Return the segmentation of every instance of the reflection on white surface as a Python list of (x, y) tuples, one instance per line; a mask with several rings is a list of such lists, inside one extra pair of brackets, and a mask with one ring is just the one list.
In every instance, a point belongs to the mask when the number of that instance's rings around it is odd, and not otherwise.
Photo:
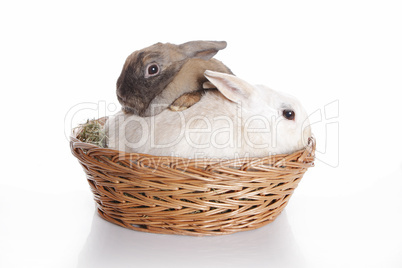
[(305, 267), (303, 258), (297, 245), (288, 221), (285, 209), (274, 222), (259, 229), (220, 236), (200, 237), (173, 235), (166, 235), (147, 233), (130, 230), (105, 221), (96, 214), (94, 215), (91, 230), (86, 242), (80, 253), (77, 268), (106, 267), (135, 267), (139, 264), (143, 267), (273, 267)]

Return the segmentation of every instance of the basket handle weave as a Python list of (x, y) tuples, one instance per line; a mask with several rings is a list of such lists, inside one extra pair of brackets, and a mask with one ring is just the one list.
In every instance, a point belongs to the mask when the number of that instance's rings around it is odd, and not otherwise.
[(313, 157), (315, 156), (316, 142), (315, 138), (313, 136), (308, 139), (308, 144), (305, 149), (302, 155), (298, 158), (298, 162), (304, 162), (307, 156), (308, 157)]

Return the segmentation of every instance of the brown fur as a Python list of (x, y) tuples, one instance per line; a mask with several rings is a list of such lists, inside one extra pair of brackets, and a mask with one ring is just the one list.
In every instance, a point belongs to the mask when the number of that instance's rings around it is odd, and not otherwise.
[[(228, 73), (233, 74), (228, 67), (227, 67), (221, 62), (215, 59), (205, 60), (196, 58), (192, 58), (186, 62), (176, 76), (162, 92), (154, 98), (150, 104), (163, 107), (163, 104), (167, 104), (172, 103), (172, 110), (183, 110), (191, 106), (200, 100), (203, 90), (203, 84), (208, 81), (203, 74), (207, 70), (211, 70), (219, 72)], [(186, 93), (192, 93), (189, 95)], [(198, 93), (191, 94), (195, 92)]]
[[(203, 83), (207, 81), (203, 74), (205, 70), (211, 70), (222, 72), (231, 73), (231, 71), (221, 62), (211, 58), (221, 49), (226, 48), (226, 42), (197, 41), (193, 41), (179, 45), (158, 43), (146, 48), (132, 53), (127, 59), (124, 65), (120, 76), (116, 83), (117, 88), (116, 92), (123, 111), (143, 116), (149, 116), (157, 114), (168, 107), (177, 99), (184, 94), (198, 91), (203, 89)], [(188, 96), (184, 95), (182, 99), (177, 101), (175, 105), (184, 108), (189, 107), (199, 100), (201, 92)], [(161, 72), (157, 75), (145, 78), (146, 66), (151, 63), (158, 63)], [(195, 97), (198, 93), (199, 97)]]
[(175, 111), (181, 111), (186, 109), (190, 107), (199, 101), (200, 101), (201, 98), (203, 93), (202, 91), (197, 91), (193, 92), (184, 94), (173, 102), (169, 107), (170, 110)]

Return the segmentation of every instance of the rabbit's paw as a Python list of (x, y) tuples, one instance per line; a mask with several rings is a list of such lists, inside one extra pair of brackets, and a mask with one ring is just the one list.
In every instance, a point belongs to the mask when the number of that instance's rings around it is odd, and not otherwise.
[(202, 94), (202, 92), (200, 91), (197, 91), (193, 92), (184, 94), (174, 101), (169, 107), (170, 110), (175, 111), (181, 111), (185, 110), (193, 105), (199, 101), (200, 101)]

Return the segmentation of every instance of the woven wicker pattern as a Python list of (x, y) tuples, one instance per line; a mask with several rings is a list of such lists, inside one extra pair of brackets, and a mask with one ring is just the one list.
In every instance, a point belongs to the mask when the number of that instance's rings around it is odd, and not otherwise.
[(314, 164), (315, 141), (312, 137), (308, 146), (303, 150), (287, 155), (279, 155), (260, 158), (249, 158), (229, 160), (220, 162), (169, 157), (159, 157), (142, 154), (129, 154), (109, 149), (101, 148), (78, 140), (73, 134), (70, 139), (71, 151), (83, 167), (94, 196), (100, 216), (108, 221), (130, 229), (156, 233), (194, 235), (211, 235), (226, 234), (258, 228), (271, 222), (281, 213), (306, 170)]

